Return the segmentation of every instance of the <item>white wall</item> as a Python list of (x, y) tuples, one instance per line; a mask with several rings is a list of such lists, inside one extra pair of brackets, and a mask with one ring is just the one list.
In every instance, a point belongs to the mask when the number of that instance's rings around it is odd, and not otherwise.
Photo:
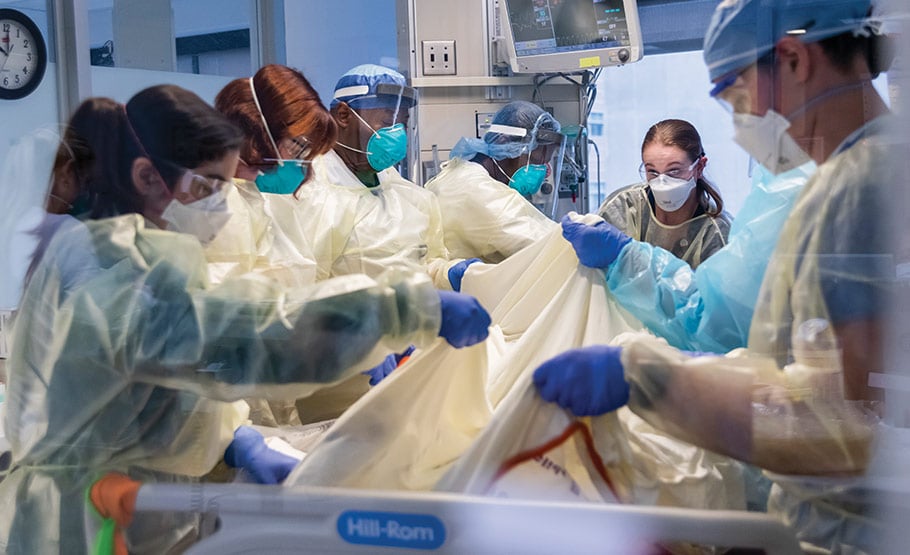
[(285, 2), (285, 19), (287, 54), (287, 65), (299, 69), (317, 90), (324, 104), (328, 106), (331, 101), (335, 83), (349, 69), (362, 63), (372, 63), (397, 68), (397, 50), (395, 0), (334, 0), (330, 1), (310, 0), (304, 1), (293, 0)]
[[(603, 113), (604, 136), (591, 138), (598, 143), (601, 155), (601, 174), (604, 196), (623, 186), (641, 181), (638, 171), (641, 160), (640, 151), (642, 139), (650, 126), (659, 121), (670, 118), (688, 120), (699, 131), (708, 160), (706, 177), (716, 185), (725, 201), (726, 209), (735, 215), (749, 189), (748, 155), (731, 140), (733, 134), (731, 117), (715, 100), (709, 97), (710, 83), (702, 55), (699, 51), (646, 57), (637, 63), (615, 68), (605, 68), (598, 82), (598, 94), (593, 111)], [(592, 210), (596, 209), (596, 159), (592, 148), (590, 160), (591, 170), (589, 175), (592, 185)]]

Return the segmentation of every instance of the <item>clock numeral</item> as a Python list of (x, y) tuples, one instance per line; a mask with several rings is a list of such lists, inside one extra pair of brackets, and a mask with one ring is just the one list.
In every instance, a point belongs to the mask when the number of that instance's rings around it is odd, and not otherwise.
[(25, 48), (29, 48), (29, 40), (27, 39), (26, 38), (23, 42), (23, 47)]
[(10, 30), (10, 24), (8, 23), (6, 23), (2, 25), (2, 31), (5, 32), (9, 32)]
[(27, 54), (27, 61), (32, 61), (32, 54), (33, 53), (29, 52)]
[(21, 83), (20, 77), (17, 73), (14, 77), (15, 77), (15, 84), (18, 85)]
[(19, 38), (20, 36), (21, 29), (19, 28), (17, 28), (16, 31), (16, 38)]
[(4, 86), (8, 86), (9, 85), (9, 81), (8, 77), (4, 77), (3, 80), (3, 84)]
[(23, 74), (27, 75), (28, 73), (28, 69), (27, 67), (23, 67)]

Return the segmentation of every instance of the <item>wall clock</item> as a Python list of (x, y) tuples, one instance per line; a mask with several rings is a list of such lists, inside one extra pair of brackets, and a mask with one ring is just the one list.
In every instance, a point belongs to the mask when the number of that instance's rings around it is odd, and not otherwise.
[(47, 51), (44, 39), (36, 24), (24, 13), (11, 9), (0, 9), (0, 99), (17, 99), (25, 97), (36, 89), (44, 75), (47, 62)]

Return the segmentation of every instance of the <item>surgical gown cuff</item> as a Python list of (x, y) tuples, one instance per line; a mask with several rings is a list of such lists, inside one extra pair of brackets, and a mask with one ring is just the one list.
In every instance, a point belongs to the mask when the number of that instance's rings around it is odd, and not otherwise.
[(383, 329), (387, 330), (384, 345), (396, 352), (401, 352), (412, 344), (418, 347), (424, 347), (435, 341), (441, 326), (441, 312), (439, 296), (430, 278), (426, 274), (399, 269), (393, 269), (386, 272), (378, 278), (380, 284), (389, 287), (392, 293), (392, 303), (386, 313), (389, 320)]

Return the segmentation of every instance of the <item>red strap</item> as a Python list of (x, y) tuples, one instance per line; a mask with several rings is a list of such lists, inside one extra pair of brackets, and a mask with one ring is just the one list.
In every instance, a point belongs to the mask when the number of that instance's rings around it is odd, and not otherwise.
[(595, 470), (617, 500), (621, 500), (606, 469), (605, 465), (595, 447), (592, 435), (588, 426), (575, 419), (561, 434), (553, 439), (537, 447), (516, 454), (504, 461), (494, 475), (484, 493), (489, 491), (497, 481), (517, 466), (544, 454), (561, 445), (576, 433), (581, 432), (587, 452)]

